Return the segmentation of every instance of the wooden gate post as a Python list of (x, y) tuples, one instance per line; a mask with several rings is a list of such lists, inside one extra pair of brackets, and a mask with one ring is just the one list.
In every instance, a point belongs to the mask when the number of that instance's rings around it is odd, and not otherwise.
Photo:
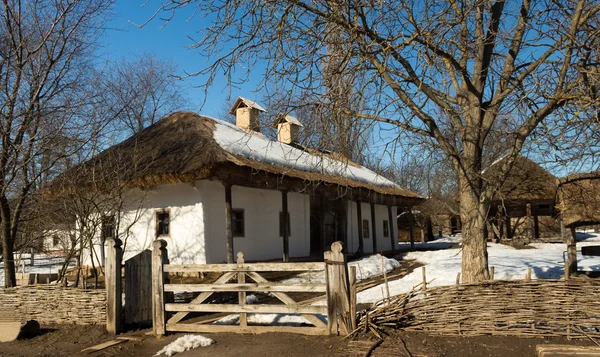
[(328, 326), (330, 334), (335, 334), (348, 335), (352, 330), (352, 324), (350, 316), (351, 310), (348, 270), (344, 254), (342, 252), (343, 247), (340, 241), (331, 244), (331, 250), (324, 253), (326, 267), (325, 271), (326, 275), (326, 284), (328, 315)]
[(158, 336), (165, 335), (166, 329), (164, 287), (165, 280), (164, 265), (168, 260), (168, 254), (166, 248), (167, 244), (165, 240), (160, 239), (153, 241), (152, 260), (152, 305), (153, 327), (153, 333)]
[(118, 334), (122, 332), (123, 325), (122, 320), (122, 295), (121, 270), (123, 252), (121, 247), (123, 243), (118, 239), (109, 239), (105, 242), (108, 244), (108, 254), (105, 269), (105, 285), (107, 296), (107, 309), (106, 328), (109, 334)]

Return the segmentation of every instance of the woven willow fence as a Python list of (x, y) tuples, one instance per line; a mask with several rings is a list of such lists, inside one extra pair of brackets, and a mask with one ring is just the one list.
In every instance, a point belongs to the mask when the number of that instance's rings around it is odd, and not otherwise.
[(372, 333), (379, 336), (386, 333), (386, 328), (402, 329), (412, 331), (424, 331), (435, 334), (450, 335), (500, 335), (530, 337), (551, 336), (566, 336), (572, 338), (600, 338), (600, 283), (588, 280), (536, 280), (532, 281), (493, 281), (483, 283), (446, 286), (415, 290), (408, 294), (396, 296), (379, 302), (361, 315), (356, 333), (363, 331)]

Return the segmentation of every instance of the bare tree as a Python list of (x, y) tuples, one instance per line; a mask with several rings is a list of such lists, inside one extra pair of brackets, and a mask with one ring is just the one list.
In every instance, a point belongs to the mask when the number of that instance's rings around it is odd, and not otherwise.
[[(207, 85), (217, 75), (252, 69), (259, 63), (266, 65), (264, 80), (323, 94), (324, 79), (321, 66), (332, 24), (344, 34), (347, 62), (345, 73), (367, 72), (369, 78), (356, 93), (372, 93), (363, 111), (349, 113), (353, 116), (401, 128), (404, 133), (430, 138), (445, 154), (459, 179), (460, 212), (463, 223), (463, 253), (462, 274), (464, 281), (479, 281), (488, 278), (487, 244), (483, 233), (489, 205), (495, 187), (504, 180), (529, 136), (539, 125), (550, 117), (564, 116), (595, 101), (597, 86), (581, 85), (583, 76), (597, 77), (598, 25), (599, 2), (585, 0), (459, 1), (415, 0), (364, 2), (338, 0), (334, 1), (243, 1), (220, 0), (206, 1), (164, 1), (156, 13), (170, 21), (181, 7), (193, 6), (196, 14), (209, 19), (212, 25), (204, 30), (195, 47), (210, 59), (210, 66), (196, 73), (208, 76)], [(506, 159), (493, 182), (484, 181), (481, 174), (485, 167), (485, 152), (490, 135), (503, 118), (510, 118), (510, 129), (496, 132), (507, 144)], [(589, 77), (586, 83), (596, 83)]]
[(177, 68), (173, 63), (163, 60), (153, 54), (143, 53), (127, 58), (123, 58), (111, 64), (105, 74), (103, 83), (105, 92), (103, 95), (109, 97), (109, 101), (114, 103), (113, 109), (119, 111), (114, 124), (119, 129), (124, 129), (127, 134), (132, 135), (152, 124), (165, 115), (175, 110), (179, 110), (186, 106), (185, 99), (182, 91), (181, 82), (175, 75)]
[(2, 37), (0, 63), (0, 207), (1, 231), (6, 287), (15, 286), (14, 245), (26, 201), (42, 177), (48, 175), (57, 164), (79, 149), (97, 127), (95, 122), (86, 116), (85, 109), (93, 98), (89, 90), (96, 83), (89, 75), (93, 59), (92, 54), (102, 27), (113, 1), (81, 0), (57, 0), (53, 1), (35, 0), (5, 0), (0, 6), (0, 33)]

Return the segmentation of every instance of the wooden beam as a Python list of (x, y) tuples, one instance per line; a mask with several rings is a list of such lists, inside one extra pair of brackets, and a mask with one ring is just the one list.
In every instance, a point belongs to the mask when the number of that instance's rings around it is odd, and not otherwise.
[(414, 220), (412, 211), (412, 207), (408, 207), (409, 223), (409, 231), (410, 245), (410, 249), (411, 251), (414, 250)]
[(533, 216), (534, 228), (534, 238), (540, 238), (539, 220), (538, 216), (536, 215)]
[(164, 264), (168, 259), (166, 247), (167, 245), (166, 241), (160, 239), (153, 241), (152, 260), (152, 287), (153, 299), (152, 303), (153, 315), (153, 333), (158, 336), (165, 334), (165, 308), (164, 287), (165, 279)]
[(288, 214), (289, 216), (288, 209), (288, 192), (282, 189), (281, 194), (282, 198), (283, 232), (282, 231), (283, 237), (283, 261), (288, 263), (289, 259), (289, 237), (288, 233), (289, 227)]
[(263, 263), (239, 264), (200, 264), (178, 265), (164, 265), (164, 271), (169, 273), (184, 272), (257, 272), (280, 271), (294, 272), (315, 271), (324, 271), (325, 267), (325, 262), (300, 262), (296, 263)]
[(249, 334), (272, 333), (294, 333), (308, 335), (328, 335), (328, 331), (327, 328), (317, 327), (302, 327), (280, 326), (250, 326), (244, 327), (228, 325), (220, 325), (188, 324), (178, 323), (180, 324), (167, 325), (167, 330), (171, 332), (185, 332), (208, 333), (245, 333)]
[[(165, 285), (165, 291), (168, 292), (275, 292), (319, 292), (323, 293), (327, 290), (325, 284), (289, 284), (267, 283), (234, 283), (230, 284), (169, 284)], [(241, 272), (237, 274), (246, 274)]]
[(241, 313), (266, 313), (271, 314), (275, 313), (286, 314), (327, 314), (327, 306), (316, 306), (282, 305), (249, 305), (227, 304), (197, 304), (175, 303), (165, 304), (165, 311), (174, 312), (218, 312)]
[(106, 307), (107, 313), (106, 324), (107, 332), (114, 335), (123, 332), (122, 310), (122, 291), (121, 272), (123, 249), (121, 248), (122, 242), (118, 239), (107, 239), (108, 256), (106, 261), (105, 276), (105, 284), (107, 296)]
[(569, 275), (572, 276), (576, 276), (578, 267), (577, 261), (576, 240), (576, 229), (573, 225), (570, 229), (570, 235), (567, 231), (567, 252), (568, 260), (567, 258)]
[(534, 237), (533, 224), (531, 210), (531, 204), (528, 203), (526, 206), (527, 226), (527, 238), (528, 244)]
[(227, 262), (231, 265), (234, 261), (234, 246), (232, 228), (232, 193), (230, 184), (224, 184), (225, 190), (225, 213), (226, 221), (225, 219), (226, 231), (226, 240), (227, 258)]
[(377, 230), (376, 223), (375, 211), (375, 207), (374, 203), (371, 202), (370, 206), (371, 214), (372, 237), (373, 250), (373, 254), (377, 252), (377, 239), (376, 235)]
[(394, 233), (395, 233), (394, 227), (396, 226), (395, 222), (393, 219), (392, 208), (389, 204), (387, 207), (388, 213), (388, 223), (391, 246), (392, 252), (396, 251), (397, 242), (398, 238)]
[(506, 220), (506, 237), (510, 239), (512, 239), (513, 238), (511, 222), (511, 218), (507, 213)]
[(357, 210), (357, 217), (358, 223), (357, 221), (358, 233), (359, 249), (359, 253), (360, 255), (364, 254), (364, 245), (362, 231), (363, 227), (362, 226), (362, 213), (361, 202), (358, 200), (356, 200)]

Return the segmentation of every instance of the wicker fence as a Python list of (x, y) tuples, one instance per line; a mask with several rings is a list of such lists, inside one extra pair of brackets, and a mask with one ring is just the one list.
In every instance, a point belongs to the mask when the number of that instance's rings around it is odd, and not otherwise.
[(55, 285), (32, 285), (5, 289), (0, 289), (0, 315), (7, 315), (22, 319), (34, 319), (43, 324), (106, 324), (106, 290), (85, 290), (73, 288), (68, 288)]
[(361, 316), (358, 331), (369, 331), (377, 335), (384, 333), (388, 327), (446, 335), (503, 335), (529, 337), (552, 336), (564, 336), (572, 338), (600, 338), (600, 283), (588, 280), (578, 280), (563, 281), (547, 280), (523, 281), (493, 281), (482, 283), (435, 287), (416, 291), (379, 302)]

